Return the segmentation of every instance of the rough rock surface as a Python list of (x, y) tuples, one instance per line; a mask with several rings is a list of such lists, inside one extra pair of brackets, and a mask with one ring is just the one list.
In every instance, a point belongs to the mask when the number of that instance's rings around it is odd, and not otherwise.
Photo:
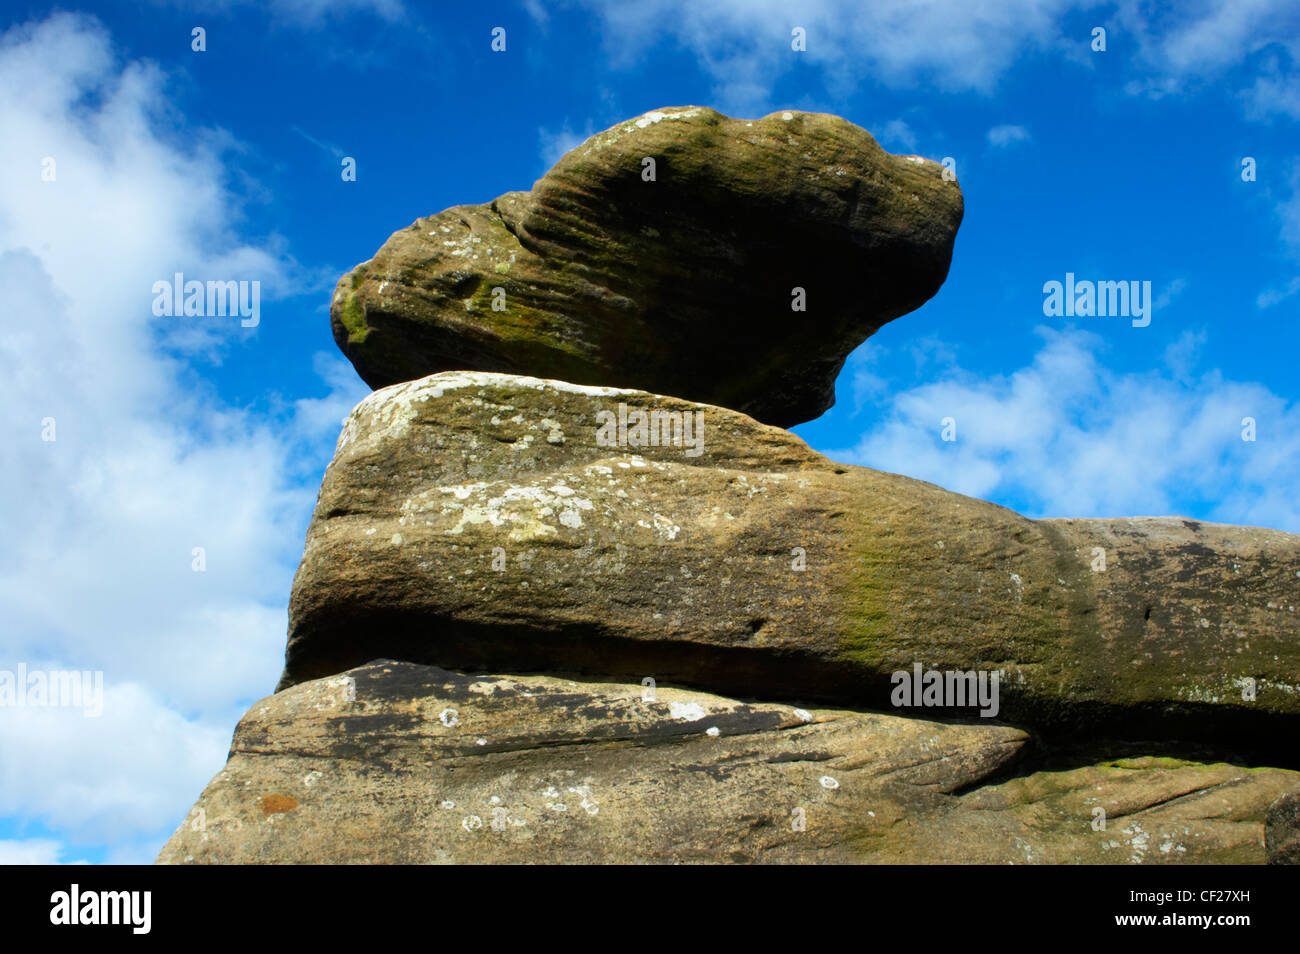
[(1022, 731), (997, 724), (946, 724), (881, 714), (751, 703), (659, 686), (649, 701), (641, 684), (578, 681), (550, 676), (467, 676), (421, 665), (380, 661), (335, 676), (298, 685), (253, 705), (236, 730), (230, 758), (159, 855), (161, 863), (477, 863), (510, 862), (589, 863), (701, 862), (1263, 863), (1267, 806), (1300, 779), (1299, 772), (1141, 758), (1007, 777), (1028, 741)]
[(1270, 806), (1266, 816), (1266, 845), (1268, 864), (1296, 865), (1300, 863), (1300, 788), (1287, 793), (1279, 798)]
[[(738, 696), (889, 709), (892, 672), (924, 668), (1002, 671), (1000, 718), (1056, 735), (1121, 731), (1124, 737), (1223, 743), (1247, 749), (1257, 740), (1286, 765), (1297, 760), (1267, 740), (1291, 736), (1300, 712), (1300, 640), (1294, 603), (1300, 564), (1300, 537), (1275, 531), (1161, 519), (1036, 521), (923, 482), (828, 461), (791, 434), (728, 410), (660, 396), (502, 375), (462, 372), (437, 375), (372, 393), (351, 414), (325, 477), (291, 598), (284, 687), (384, 656), (484, 672), (571, 671), (638, 680), (644, 676)], [(617, 415), (620, 403), (634, 420), (636, 410), (677, 413), (703, 427), (699, 453), (686, 446), (601, 446), (601, 410)]]
[[(394, 233), (374, 257), (342, 278), (332, 300), (331, 319), (336, 341), (369, 385), (378, 387), (457, 369), (533, 374), (586, 384), (639, 388), (732, 407), (772, 424), (790, 426), (816, 417), (833, 404), (835, 378), (848, 352), (885, 323), (918, 307), (935, 294), (946, 276), (963, 209), (960, 189), (932, 160), (887, 154), (866, 131), (837, 116), (802, 112), (776, 113), (759, 120), (731, 119), (705, 107), (656, 110), (608, 129), (570, 151), (528, 192), (510, 192), (487, 204), (454, 207)], [(795, 287), (805, 289), (806, 311), (791, 311)], [(655, 158), (655, 182), (642, 179), (645, 157)]]

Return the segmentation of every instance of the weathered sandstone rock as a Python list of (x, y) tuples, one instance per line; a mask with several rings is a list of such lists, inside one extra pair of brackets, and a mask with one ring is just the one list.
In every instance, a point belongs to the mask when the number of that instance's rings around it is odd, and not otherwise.
[(1266, 817), (1266, 844), (1268, 864), (1276, 864), (1294, 865), (1300, 864), (1300, 789), (1295, 789), (1278, 798), (1269, 808)]
[[(960, 189), (932, 160), (886, 154), (866, 131), (836, 116), (802, 112), (777, 113), (758, 120), (731, 119), (704, 107), (657, 110), (603, 131), (569, 152), (528, 192), (510, 192), (485, 205), (458, 206), (423, 219), (392, 235), (374, 257), (342, 278), (332, 300), (331, 319), (336, 341), (364, 379), (375, 388), (437, 372), (463, 369), (533, 374), (587, 384), (642, 388), (736, 408), (770, 423), (787, 426), (816, 417), (833, 404), (835, 378), (848, 352), (888, 321), (915, 309), (935, 294), (946, 276), (963, 209)], [(802, 288), (807, 311), (792, 311), (795, 287)], [(646, 157), (655, 160), (654, 182), (643, 179)]]
[(1264, 863), (1264, 812), (1279, 793), (1295, 786), (1300, 773), (1142, 757), (1007, 778), (1028, 741), (1023, 731), (994, 724), (950, 724), (871, 713), (746, 702), (659, 686), (649, 701), (641, 684), (579, 681), (549, 676), (468, 676), (414, 664), (379, 661), (343, 674), (298, 685), (254, 705), (237, 728), (228, 762), (160, 853), (162, 863), (644, 863), (689, 862)]
[[(352, 412), (325, 477), (292, 594), (284, 686), (343, 671), (375, 657), (389, 657), (485, 672), (570, 671), (637, 680), (646, 677), (739, 696), (888, 709), (892, 672), (914, 668), (1001, 671), (999, 718), (1068, 738), (1086, 732), (1175, 741), (1216, 742), (1229, 754), (1267, 746), (1270, 764), (1293, 764), (1300, 703), (1300, 641), (1294, 604), (1300, 566), (1300, 537), (1271, 530), (1203, 524), (1173, 518), (1040, 521), (918, 481), (827, 461), (794, 436), (735, 412), (662, 396), (503, 375), (463, 372), (441, 374), (373, 393)], [(625, 419), (641, 410), (692, 422), (692, 445), (617, 446), (620, 405)]]

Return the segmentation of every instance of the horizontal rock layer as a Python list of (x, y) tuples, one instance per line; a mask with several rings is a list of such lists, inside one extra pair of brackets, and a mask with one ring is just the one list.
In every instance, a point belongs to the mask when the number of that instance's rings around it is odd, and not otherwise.
[[(394, 233), (374, 257), (342, 278), (332, 300), (331, 321), (337, 343), (370, 386), (390, 385), (439, 371), (465, 369), (534, 374), (588, 384), (642, 388), (733, 407), (785, 427), (816, 417), (834, 402), (834, 380), (848, 352), (881, 326), (927, 301), (945, 280), (963, 208), (960, 189), (933, 161), (887, 154), (866, 131), (836, 116), (790, 111), (755, 120), (732, 119), (702, 107), (657, 110), (606, 130), (567, 153), (529, 192), (510, 192), (487, 204), (454, 207)], [(643, 179), (646, 157), (655, 160), (655, 181)], [(802, 289), (806, 310), (794, 311), (794, 288)]]
[(1270, 803), (1298, 784), (1300, 772), (1135, 757), (1007, 778), (1028, 741), (1021, 730), (993, 724), (949, 724), (870, 713), (744, 702), (696, 692), (635, 684), (579, 681), (549, 676), (468, 676), (414, 664), (379, 661), (343, 674), (299, 685), (253, 705), (236, 730), (229, 760), (158, 856), (161, 863), (647, 863), (674, 862), (1263, 863), (1264, 818)]
[[(828, 461), (793, 435), (736, 412), (662, 396), (504, 375), (462, 372), (433, 376), (373, 393), (350, 415), (326, 474), (291, 597), (289, 641), (281, 686), (338, 672), (379, 656), (479, 671), (573, 671), (638, 680), (645, 676), (739, 696), (889, 709), (894, 671), (924, 668), (1001, 671), (1000, 718), (1059, 735), (1099, 732), (1240, 746), (1293, 734), (1300, 708), (1300, 648), (1294, 599), (1300, 567), (1300, 537), (1275, 531), (1163, 519), (1036, 521), (919, 481)], [(618, 419), (635, 421), (637, 410), (692, 421), (699, 445), (618, 446)], [(1272, 745), (1273, 757), (1288, 765), (1297, 759)]]

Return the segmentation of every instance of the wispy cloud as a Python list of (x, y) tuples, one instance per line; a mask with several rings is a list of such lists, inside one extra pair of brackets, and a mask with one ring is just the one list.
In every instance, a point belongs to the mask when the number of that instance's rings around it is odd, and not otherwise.
[(387, 21), (397, 21), (409, 12), (401, 0), (184, 0), (154, 0), (160, 3), (182, 6), (189, 11), (200, 13), (224, 13), (239, 9), (261, 9), (269, 12), (274, 19), (282, 23), (314, 28), (322, 26), (343, 16), (355, 14), (370, 14)]
[(1262, 309), (1273, 307), (1300, 293), (1300, 275), (1283, 285), (1267, 289), (1258, 295), (1256, 301), (1257, 306)]
[(325, 142), (315, 137), (296, 125), (292, 125), (291, 130), (298, 135), (313, 145), (335, 158), (342, 158), (346, 153), (339, 147), (330, 143)]
[[(1035, 516), (1165, 515), (1193, 507), (1219, 521), (1300, 531), (1300, 476), (1293, 463), (1300, 458), (1300, 409), (1259, 384), (1229, 381), (1215, 370), (1196, 370), (1204, 340), (1184, 339), (1166, 355), (1166, 366), (1148, 372), (1123, 374), (1110, 370), (1100, 358), (1105, 343), (1092, 333), (1038, 329), (1045, 343), (1029, 365), (1005, 376), (979, 377), (954, 366), (933, 376), (933, 382), (885, 394), (878, 380), (867, 379), (885, 405), (880, 420), (852, 448), (826, 451), (833, 458), (927, 480), (968, 495), (996, 500)], [(1242, 441), (1242, 419), (1250, 416), (1257, 421), (1257, 441)], [(956, 441), (944, 442), (941, 421), (955, 419)], [(869, 371), (879, 376), (879, 363)]]
[[(1129, 56), (1127, 89), (1137, 95), (1164, 95), (1206, 85), (1268, 49), (1277, 51), (1260, 81), (1249, 80), (1252, 110), (1290, 114), (1296, 108), (1294, 64), (1300, 60), (1300, 6), (1292, 0), (1208, 0), (1156, 10), (1141, 0), (1123, 0), (1118, 5), (1091, 0), (1009, 0), (992, 5), (959, 0), (881, 0), (867, 4), (851, 0), (721, 0), (703, 4), (690, 0), (572, 0), (572, 4), (591, 11), (601, 26), (606, 53), (615, 67), (635, 62), (649, 47), (666, 40), (691, 52), (716, 81), (715, 98), (725, 108), (762, 114), (777, 108), (771, 92), (801, 59), (820, 73), (826, 91), (845, 95), (865, 79), (908, 90), (924, 84), (930, 92), (992, 92), (1012, 66), (1043, 55), (1083, 61), (1087, 55), (1090, 33), (1067, 34), (1067, 26), (1086, 13), (1110, 27), (1111, 41), (1106, 57)], [(806, 52), (791, 50), (792, 28), (806, 30)]]
[(1281, 57), (1275, 56), (1268, 59), (1253, 84), (1243, 94), (1250, 118), (1264, 120), (1278, 116), (1292, 120), (1300, 120), (1300, 71), (1295, 70), (1294, 63), (1290, 62), (1284, 67)]
[(1003, 124), (990, 128), (987, 134), (987, 139), (990, 145), (996, 148), (1005, 148), (1016, 144), (1030, 141), (1032, 137), (1029, 132), (1024, 126), (1018, 125)]
[(589, 119), (584, 128), (585, 132), (575, 132), (567, 122), (557, 131), (543, 127), (538, 129), (539, 155), (546, 169), (550, 168), (566, 153), (593, 135), (595, 131)]
[(1169, 306), (1175, 298), (1185, 290), (1188, 284), (1185, 278), (1175, 278), (1157, 294), (1152, 306), (1154, 311), (1159, 311)]
[[(1293, 266), (1300, 261), (1300, 161), (1292, 160), (1288, 170), (1284, 197), (1277, 201), (1274, 209), (1279, 225), (1279, 232), (1284, 248), (1284, 256)], [(1300, 290), (1300, 276), (1295, 276), (1286, 281), (1275, 284), (1261, 292), (1256, 299), (1257, 307), (1264, 309), (1271, 308), (1295, 296)]]
[(1265, 71), (1263, 76), (1229, 84), (1226, 88), (1247, 102), (1247, 115), (1259, 119), (1298, 108), (1292, 97), (1297, 79), (1294, 66), (1300, 59), (1300, 6), (1288, 0), (1206, 0), (1193, 4), (1172, 5), (1156, 12), (1143, 0), (1124, 0), (1114, 13), (1119, 35), (1130, 39), (1137, 49), (1133, 70), (1137, 75), (1126, 84), (1129, 92), (1157, 97), (1199, 91), (1220, 83), (1234, 69), (1251, 64)]
[(0, 840), (0, 866), (21, 865), (50, 865), (75, 862), (67, 862), (62, 858), (63, 847), (61, 843), (52, 839)]
[[(775, 83), (795, 66), (797, 56), (821, 72), (827, 87), (844, 91), (866, 77), (909, 88), (922, 83), (949, 91), (991, 91), (1003, 73), (1027, 52), (1057, 43), (1062, 15), (1075, 4), (1068, 0), (1016, 0), (988, 5), (955, 0), (917, 4), (908, 0), (885, 0), (868, 4), (846, 0), (722, 0), (710, 3), (665, 0), (625, 3), (614, 0), (577, 0), (577, 4), (595, 13), (605, 35), (605, 50), (615, 64), (629, 64), (654, 43), (667, 39), (689, 50), (717, 80), (717, 101), (736, 110), (772, 110), (770, 96)], [(794, 52), (790, 46), (794, 27), (805, 29), (806, 52)]]
[(916, 134), (906, 121), (899, 119), (893, 119), (883, 125), (877, 137), (883, 146), (895, 152), (914, 152), (918, 147), (918, 140)]

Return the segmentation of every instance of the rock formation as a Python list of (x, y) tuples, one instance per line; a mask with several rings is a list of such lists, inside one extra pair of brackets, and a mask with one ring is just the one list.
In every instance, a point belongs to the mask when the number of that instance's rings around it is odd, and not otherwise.
[(1122, 758), (1006, 776), (1029, 744), (1026, 732), (1000, 724), (949, 724), (885, 714), (741, 702), (699, 692), (542, 676), (464, 676), (433, 667), (382, 661), (302, 684), (255, 704), (237, 728), (229, 762), (163, 850), (159, 861), (237, 863), (666, 863), (670, 862), (911, 863), (1264, 863), (1260, 821), (1271, 802), (1300, 782), (1300, 772), (1158, 758)]
[[(925, 301), (944, 280), (961, 198), (933, 164), (884, 155), (866, 133), (837, 118), (792, 112), (749, 122), (694, 109), (658, 111), (620, 125), (572, 151), (531, 191), (419, 221), (341, 282), (331, 313), (340, 344), (371, 384), (385, 384), (351, 412), (325, 475), (291, 596), (285, 668), (276, 694), (254, 705), (237, 728), (228, 763), (163, 850), (160, 862), (312, 862), (1295, 863), (1300, 789), (1300, 647), (1295, 612), (1300, 536), (1172, 518), (1036, 520), (905, 477), (833, 463), (780, 427), (824, 410), (844, 354), (878, 326)], [(791, 319), (788, 287), (859, 281), (856, 292)], [(641, 157), (658, 158), (655, 183), (641, 178)], [(491, 284), (505, 288), (505, 310), (491, 310)]]
[(510, 192), (485, 205), (454, 207), (396, 232), (371, 260), (343, 277), (333, 297), (331, 316), (336, 342), (372, 388), (407, 381), (435, 372), (462, 369), (527, 374), (585, 384), (637, 388), (735, 408), (768, 423), (789, 426), (815, 418), (834, 403), (834, 381), (848, 353), (885, 323), (918, 307), (935, 294), (946, 276), (963, 208), (960, 190), (933, 161), (887, 154), (863, 129), (835, 116), (785, 111), (752, 122), (695, 107), (657, 110), (604, 131), (572, 150), (528, 192)]
[[(285, 686), (385, 656), (483, 671), (559, 669), (635, 680), (645, 676), (732, 694), (888, 709), (892, 672), (914, 669), (1001, 670), (999, 717), (1056, 735), (1115, 727), (1154, 738), (1245, 740), (1285, 721), (1300, 725), (1300, 650), (1292, 599), (1300, 569), (1300, 536), (1172, 519), (1031, 521), (1005, 509), (908, 478), (832, 463), (791, 434), (725, 409), (652, 394), (485, 373), (449, 372), (374, 392), (349, 417), (325, 477), (292, 594)], [(635, 425), (619, 441), (618, 420), (644, 421), (645, 435)], [(1243, 699), (1243, 681), (1253, 679), (1253, 699)]]

